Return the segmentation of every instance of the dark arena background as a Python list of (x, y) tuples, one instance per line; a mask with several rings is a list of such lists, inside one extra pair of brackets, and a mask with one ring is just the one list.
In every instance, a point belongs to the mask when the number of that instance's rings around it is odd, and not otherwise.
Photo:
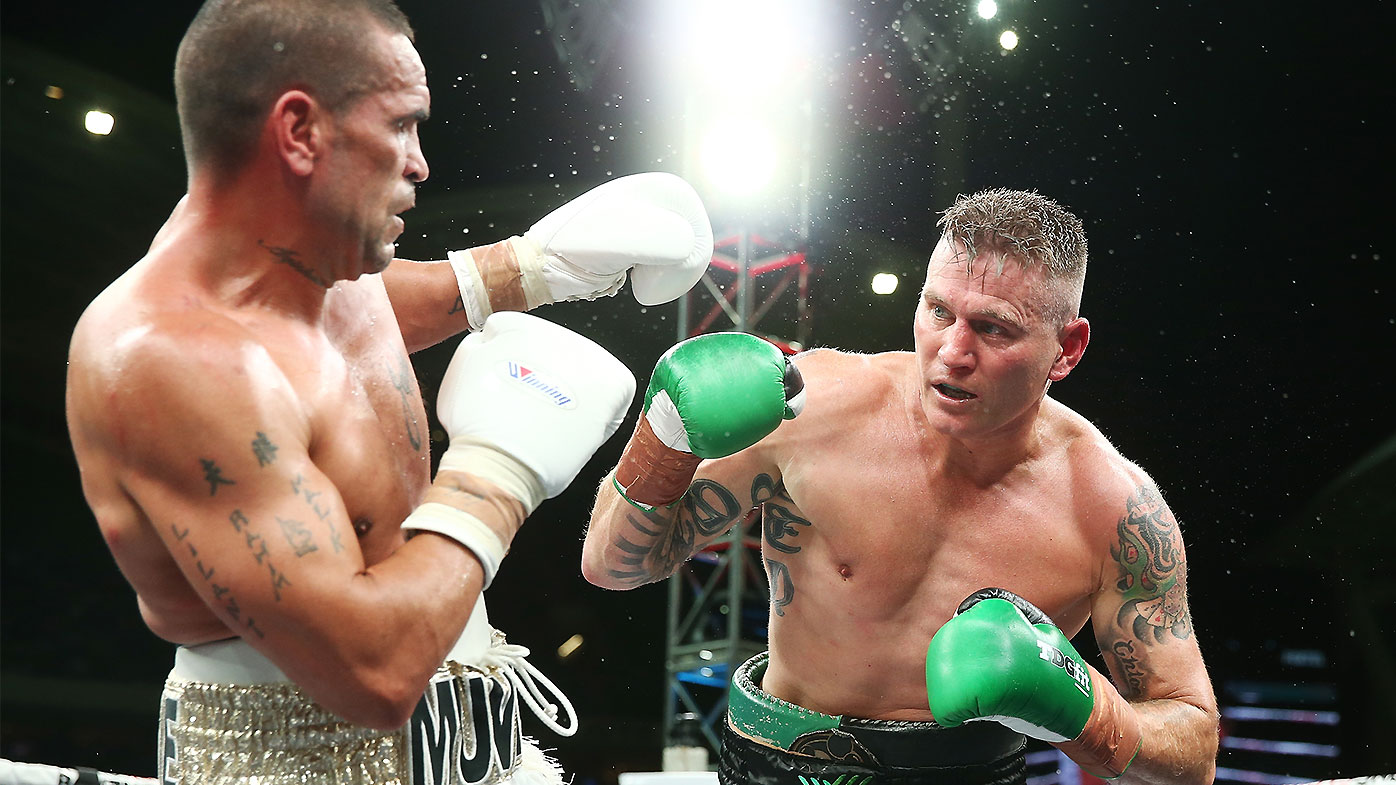
[[(991, 186), (1038, 189), (1084, 218), (1092, 252), (1083, 310), (1094, 331), (1084, 363), (1051, 393), (1090, 419), (1160, 484), (1187, 537), (1192, 615), (1224, 714), (1218, 782), (1292, 783), (1396, 773), (1396, 561), (1390, 553), (1396, 514), (1396, 290), (1390, 109), (1396, 96), (1388, 4), (1001, 2), (990, 19), (975, 5), (941, 0), (673, 3), (656, 0), (399, 0), (414, 24), (434, 103), (421, 137), (430, 169), (398, 254), (421, 260), (517, 234), (565, 200), (611, 177), (653, 169), (686, 175), (705, 198), (718, 240), (718, 262), (687, 303), (643, 308), (625, 291), (607, 301), (549, 306), (540, 314), (589, 335), (618, 355), (644, 384), (657, 356), (683, 334), (742, 326), (791, 348), (825, 346), (868, 352), (911, 349), (911, 318), (939, 212), (958, 194)], [(5, 2), (0, 47), (3, 359), (0, 758), (153, 777), (157, 698), (174, 649), (148, 632), (83, 500), (62, 406), (67, 341), (90, 298), (141, 256), (186, 184), (170, 72), (194, 2)], [(566, 492), (534, 513), (489, 595), (490, 615), (577, 704), (583, 730), (560, 741), (525, 721), (582, 784), (619, 782), (621, 773), (657, 771), (678, 710), (708, 711), (733, 638), (759, 642), (765, 624), (758, 586), (714, 602), (676, 584), (614, 594), (588, 586), (578, 570), (583, 528), (596, 483), (616, 460), (639, 407)], [(455, 339), (414, 357), (429, 410)], [(723, 182), (719, 143), (724, 129), (745, 159), (727, 166), (753, 181)], [(1034, 758), (1034, 782), (1067, 782), (1046, 752)], [(692, 630), (670, 626), (671, 604), (699, 608)], [(736, 15), (714, 25), (678, 16), (710, 7)], [(720, 551), (691, 570), (743, 568)], [(1101, 663), (1087, 630), (1076, 641), (1089, 661)], [(873, 292), (877, 272), (899, 283), (888, 295)]]

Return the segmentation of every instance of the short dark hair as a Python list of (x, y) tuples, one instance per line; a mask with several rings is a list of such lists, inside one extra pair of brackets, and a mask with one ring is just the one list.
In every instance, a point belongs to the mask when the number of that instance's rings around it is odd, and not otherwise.
[(355, 98), (375, 90), (383, 66), (377, 58), (365, 57), (364, 40), (375, 25), (415, 40), (409, 21), (392, 0), (209, 0), (200, 9), (179, 45), (174, 73), (176, 98), (186, 158), (191, 169), (206, 164), (224, 172), (244, 162), (252, 151), (267, 111), (287, 89), (302, 89), (336, 112)]

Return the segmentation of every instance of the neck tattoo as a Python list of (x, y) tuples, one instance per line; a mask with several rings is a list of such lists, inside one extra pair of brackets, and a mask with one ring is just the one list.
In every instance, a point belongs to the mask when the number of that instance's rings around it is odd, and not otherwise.
[(305, 265), (298, 257), (298, 252), (292, 249), (278, 246), (268, 246), (259, 238), (258, 245), (265, 249), (275, 257), (277, 261), (290, 267), (312, 282), (329, 289), (330, 284), (316, 272)]

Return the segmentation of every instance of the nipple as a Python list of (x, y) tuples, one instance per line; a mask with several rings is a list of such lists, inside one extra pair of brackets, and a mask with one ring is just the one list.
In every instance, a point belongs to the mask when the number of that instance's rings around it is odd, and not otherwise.
[(357, 536), (361, 538), (368, 534), (373, 527), (373, 522), (365, 517), (359, 517), (353, 521), (353, 527)]
[(838, 568), (838, 572), (845, 580), (849, 580), (852, 576), (852, 569), (846, 564), (840, 564)]

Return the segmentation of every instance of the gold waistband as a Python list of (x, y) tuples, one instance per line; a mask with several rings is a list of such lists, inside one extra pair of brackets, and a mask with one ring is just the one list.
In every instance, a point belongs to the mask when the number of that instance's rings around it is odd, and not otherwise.
[(379, 731), (346, 723), (328, 712), (290, 683), (235, 685), (193, 682), (170, 678), (162, 695), (160, 746), (162, 781), (196, 785), (220, 785), (255, 781), (264, 785), (288, 785), (304, 783), (335, 783), (371, 785), (406, 785), (410, 782), (405, 731)]
[(450, 664), (439, 669), (407, 727), (383, 732), (346, 723), (317, 704), (292, 683), (216, 684), (169, 678), (166, 683), (161, 708), (159, 781), (195, 785), (283, 785), (318, 783), (338, 785), (409, 785), (427, 782), (506, 782), (521, 762), (526, 742), (520, 731), (517, 696), (506, 679)]

